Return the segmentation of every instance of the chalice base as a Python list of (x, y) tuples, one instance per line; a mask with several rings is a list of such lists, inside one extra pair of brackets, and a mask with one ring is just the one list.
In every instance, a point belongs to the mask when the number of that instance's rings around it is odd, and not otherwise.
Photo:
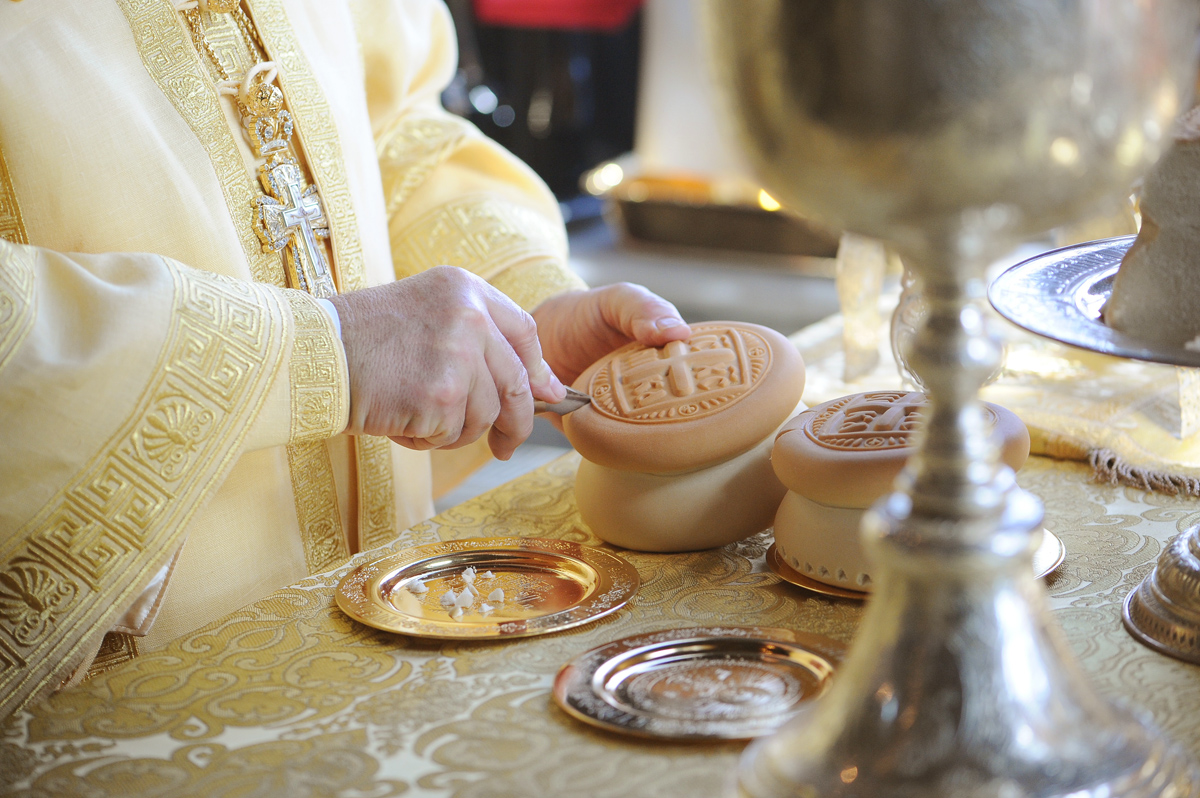
[(973, 546), (947, 528), (947, 521), (914, 517), (907, 497), (897, 493), (876, 507), (866, 524), (865, 539), (882, 568), (858, 637), (829, 694), (806, 713), (745, 751), (738, 774), (737, 794), (755, 798), (794, 796), (957, 796), (1109, 798), (1116, 796), (1191, 796), (1200, 788), (1200, 776), (1189, 759), (1138, 718), (1096, 696), (1076, 664), (1050, 615), (1044, 589), (1032, 574), (1033, 529), (1041, 520), (1040, 502), (1028, 494), (1014, 489), (996, 534)]
[(1200, 545), (1200, 527), (1193, 526), (1178, 535), (1165, 549), (1155, 568), (1126, 599), (1123, 609), (1123, 621), (1128, 632), (1140, 642), (1164, 654), (1186, 661), (1200, 664)]

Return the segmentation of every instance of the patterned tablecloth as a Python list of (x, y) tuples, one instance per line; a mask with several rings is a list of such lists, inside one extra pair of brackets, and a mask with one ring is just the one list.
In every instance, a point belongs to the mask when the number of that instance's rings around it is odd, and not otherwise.
[[(863, 608), (856, 603), (826, 599), (783, 583), (764, 566), (769, 532), (721, 549), (672, 555), (620, 552), (638, 568), (644, 584), (628, 607), (589, 625), (540, 638), (468, 644), (414, 640), (375, 631), (348, 619), (334, 606), (333, 590), (347, 569), (384, 551), (362, 554), (345, 568), (302, 581), (131, 663), (51, 698), (0, 726), (0, 791), (18, 796), (390, 796), (590, 796), (691, 796), (717, 794), (734, 766), (742, 744), (666, 744), (608, 734), (574, 721), (554, 706), (549, 689), (559, 665), (591, 647), (636, 633), (704, 624), (738, 624), (785, 627), (850, 641)], [(1121, 627), (1120, 601), (1151, 569), (1166, 540), (1200, 519), (1200, 502), (1091, 482), (1087, 465), (1032, 457), (1018, 481), (1046, 502), (1048, 527), (1066, 543), (1067, 561), (1048, 582), (1053, 607), (1073, 650), (1101, 693), (1144, 710), (1181, 744), (1200, 758), (1200, 668), (1153, 653), (1135, 642)], [(541, 536), (599, 544), (578, 519), (572, 488), (578, 457), (572, 454), (405, 532), (390, 548), (468, 537)]]

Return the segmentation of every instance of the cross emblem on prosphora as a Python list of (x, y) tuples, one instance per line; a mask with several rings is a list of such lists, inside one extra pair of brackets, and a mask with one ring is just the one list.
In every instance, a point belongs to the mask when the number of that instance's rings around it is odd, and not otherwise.
[[(698, 389), (694, 373), (699, 368), (725, 366), (737, 360), (737, 352), (725, 347), (693, 351), (687, 342), (673, 341), (657, 351), (654, 359), (624, 371), (619, 359), (614, 362), (614, 381), (623, 386), (632, 386), (652, 377), (664, 377), (670, 394), (675, 397), (685, 397), (695, 394)], [(628, 398), (624, 391), (617, 391), (617, 397), (623, 412), (629, 413), (636, 409), (628, 406)]]
[(893, 394), (881, 399), (879, 395), (869, 393), (857, 398), (843, 407), (826, 421), (822, 428), (822, 434), (835, 434), (852, 432), (866, 434), (901, 432), (910, 411), (927, 405), (925, 394), (918, 392), (910, 392), (896, 399)]
[(283, 251), (285, 260), (296, 281), (296, 286), (318, 297), (329, 297), (336, 293), (323, 245), (318, 239), (329, 237), (328, 224), (315, 186), (306, 186), (299, 165), (288, 158), (260, 167), (260, 177), (267, 195), (258, 198), (259, 214), (259, 234), (267, 251)]

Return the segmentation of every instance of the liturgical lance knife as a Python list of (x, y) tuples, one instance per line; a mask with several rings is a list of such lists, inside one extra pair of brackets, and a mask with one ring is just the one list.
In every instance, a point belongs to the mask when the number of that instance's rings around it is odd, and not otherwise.
[(592, 398), (587, 394), (580, 392), (568, 387), (566, 397), (558, 403), (550, 403), (538, 400), (534, 402), (534, 414), (547, 413), (553, 413), (561, 416), (572, 412), (590, 403)]

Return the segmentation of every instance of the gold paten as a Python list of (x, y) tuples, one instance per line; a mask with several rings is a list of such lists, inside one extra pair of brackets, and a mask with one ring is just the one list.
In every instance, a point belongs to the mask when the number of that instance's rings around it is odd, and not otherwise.
[[(863, 591), (840, 587), (822, 582), (807, 576), (792, 566), (780, 553), (776, 545), (772, 543), (765, 555), (768, 568), (782, 580), (796, 586), (830, 597), (864, 600), (870, 596), (871, 591)], [(1059, 568), (1065, 560), (1066, 550), (1061, 538), (1043, 528), (1041, 541), (1034, 553), (1032, 561), (1035, 578), (1046, 578)]]
[[(336, 592), (337, 605), (350, 617), (375, 628), (417, 637), (447, 639), (489, 639), (523, 637), (550, 633), (584, 624), (613, 612), (627, 603), (641, 584), (637, 570), (623, 558), (597, 548), (573, 542), (539, 538), (490, 538), (441, 542), (416, 547), (363, 564), (344, 576)], [(442, 601), (448, 592), (460, 595), (468, 584), (463, 572), (469, 567), (476, 569), (474, 588), (478, 594), (457, 619)], [(489, 602), (488, 595), (499, 588), (504, 599)]]
[(749, 746), (738, 773), (737, 790), (747, 796), (1185, 796), (1200, 791), (1200, 771), (1139, 718), (1102, 700), (1080, 674), (1054, 627), (1043, 587), (1032, 578), (1030, 537), (1043, 516), (1039, 501), (1019, 488), (989, 434), (977, 393), (999, 364), (1000, 345), (987, 331), (981, 306), (987, 264), (1020, 240), (1081, 217), (1101, 198), (1125, 191), (1167, 145), (1165, 134), (1194, 85), (1195, 5), (1181, 0), (1059, 0), (709, 0), (709, 27), (718, 76), (752, 167), (773, 197), (796, 211), (814, 213), (833, 226), (891, 242), (916, 277), (927, 311), (913, 338), (906, 362), (929, 394), (931, 409), (918, 449), (898, 482), (903, 487), (866, 514), (863, 540), (877, 565), (873, 595), (848, 658), (829, 694), (783, 729)]
[(667, 630), (631, 636), (591, 649), (560, 668), (552, 692), (558, 707), (579, 720), (604, 729), (638, 736), (680, 740), (747, 739), (770, 733), (803, 709), (804, 703), (825, 693), (846, 649), (845, 644), (816, 635), (775, 628), (749, 627), (699, 627)]

